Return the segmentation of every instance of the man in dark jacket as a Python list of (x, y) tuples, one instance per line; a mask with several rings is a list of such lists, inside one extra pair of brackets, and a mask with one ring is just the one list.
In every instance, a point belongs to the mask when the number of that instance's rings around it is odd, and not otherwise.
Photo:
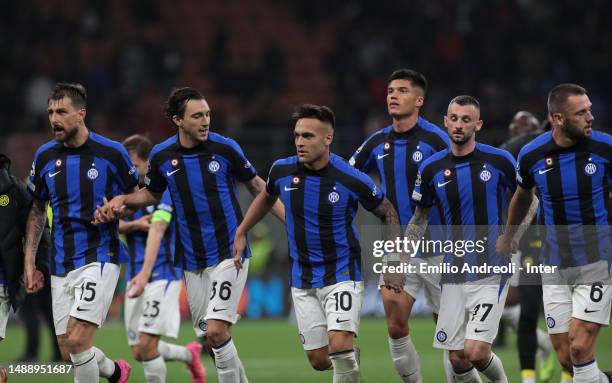
[[(4, 155), (0, 153), (0, 340), (4, 339), (6, 326), (10, 307), (16, 310), (26, 297), (22, 282), (24, 264), (23, 245), (23, 240), (25, 233), (25, 223), (31, 205), (32, 199), (25, 186), (20, 180), (10, 174), (10, 160)], [(37, 272), (35, 276), (36, 282), (31, 292), (39, 290), (44, 284), (44, 270), (48, 270), (48, 255), (37, 257)], [(48, 252), (48, 245), (41, 247), (46, 247), (42, 251)]]

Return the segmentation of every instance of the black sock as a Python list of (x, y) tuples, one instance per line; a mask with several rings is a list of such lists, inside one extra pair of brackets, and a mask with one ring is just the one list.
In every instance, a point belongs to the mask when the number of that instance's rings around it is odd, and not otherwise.
[(119, 365), (115, 362), (114, 361), (115, 369), (113, 373), (108, 379), (109, 382), (111, 383), (115, 383), (119, 380), (121, 373)]

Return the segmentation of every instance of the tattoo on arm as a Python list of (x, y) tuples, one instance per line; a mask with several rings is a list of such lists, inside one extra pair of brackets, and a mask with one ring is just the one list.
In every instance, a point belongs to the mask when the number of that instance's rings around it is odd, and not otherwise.
[(26, 224), (26, 231), (25, 250), (26, 256), (30, 255), (35, 257), (37, 253), (39, 244), (44, 230), (47, 216), (46, 213), (48, 203), (35, 199), (29, 212)]
[(427, 208), (417, 207), (406, 229), (405, 236), (409, 241), (417, 241), (421, 239), (424, 235), (428, 224), (429, 214), (431, 208)]
[(519, 226), (515, 234), (514, 233), (514, 238), (518, 243), (522, 237), (524, 233), (530, 225), (537, 211), (539, 203), (539, 199), (534, 195), (528, 211), (525, 217)]
[(401, 236), (401, 230), (399, 218), (398, 214), (394, 207), (386, 197), (379, 205), (379, 206), (372, 211), (376, 216), (380, 218), (384, 226), (384, 237), (388, 240), (394, 240)]

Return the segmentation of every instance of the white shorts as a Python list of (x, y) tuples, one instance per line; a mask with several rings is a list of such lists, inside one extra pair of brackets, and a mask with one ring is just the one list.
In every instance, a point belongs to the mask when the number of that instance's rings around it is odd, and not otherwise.
[(181, 290), (181, 280), (174, 281), (164, 280), (158, 280), (147, 284), (142, 295), (136, 298), (126, 298), (125, 303), (124, 321), (128, 335), (128, 345), (133, 346), (139, 344), (139, 332), (170, 337), (177, 339), (180, 325), (179, 297)]
[(502, 285), (500, 276), (492, 276), (476, 282), (469, 282), (462, 284), (443, 284), (440, 306), (440, 312), (438, 318), (433, 347), (448, 350), (462, 350), (466, 339), (482, 341), (491, 344), (496, 337), (501, 316), (503, 311), (508, 290), (508, 281)]
[(106, 263), (94, 262), (71, 271), (64, 277), (51, 276), (52, 308), (56, 335), (66, 334), (69, 317), (72, 317), (95, 324), (99, 327), (103, 324), (112, 301), (119, 276), (120, 268), (118, 264)]
[[(440, 284), (441, 278), (441, 273), (427, 273), (415, 272), (415, 273), (406, 273), (406, 282), (404, 286), (404, 291), (414, 299), (416, 300), (420, 289), (423, 288), (425, 297), (428, 304), (434, 313), (438, 314), (440, 306), (441, 288)], [(409, 263), (415, 266), (417, 271), (420, 270), (420, 264), (435, 266), (440, 266), (444, 259), (444, 256), (433, 256), (429, 257), (417, 257), (411, 258)], [(379, 289), (384, 286), (383, 275), (381, 273), (379, 280)]]
[(9, 315), (10, 311), (10, 305), (8, 295), (5, 290), (6, 288), (4, 285), (0, 284), (0, 340), (3, 340), (5, 337), (5, 333)]
[(249, 259), (243, 261), (243, 268), (238, 272), (234, 265), (233, 259), (225, 259), (218, 264), (201, 270), (184, 272), (187, 295), (195, 332), (198, 337), (205, 336), (207, 328), (207, 320), (211, 319), (222, 320), (235, 325), (239, 317), (237, 313), (239, 303), (247, 278)]
[(328, 345), (328, 331), (347, 331), (358, 335), (361, 308), (363, 300), (363, 293), (364, 287), (363, 282), (346, 281), (321, 288), (307, 289), (291, 288), (292, 295), (300, 337), (304, 350), (314, 350)]
[[(609, 326), (612, 296), (612, 279), (609, 274), (607, 262), (603, 261), (584, 266), (565, 269), (553, 274), (542, 274), (544, 311), (549, 335), (569, 332), (571, 318), (575, 318), (605, 326)], [(602, 282), (591, 282), (598, 280)]]

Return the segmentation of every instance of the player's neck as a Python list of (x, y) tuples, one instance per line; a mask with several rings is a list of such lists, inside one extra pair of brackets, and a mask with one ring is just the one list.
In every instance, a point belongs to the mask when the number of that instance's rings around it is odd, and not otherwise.
[(476, 143), (475, 139), (473, 139), (469, 141), (462, 145), (458, 145), (451, 141), (451, 150), (453, 155), (457, 157), (462, 157), (467, 155), (471, 153), (475, 150)]
[(77, 132), (74, 137), (67, 141), (63, 143), (65, 147), (72, 148), (77, 148), (81, 146), (86, 142), (89, 137), (89, 132), (87, 128), (84, 125), (78, 129)]
[(312, 162), (306, 163), (304, 163), (304, 167), (310, 170), (314, 171), (318, 171), (326, 167), (329, 162), (330, 158), (330, 153), (331, 152), (327, 151), (318, 159)]
[(413, 113), (412, 115), (400, 117), (401, 118), (394, 118), (392, 123), (394, 131), (398, 133), (403, 133), (408, 131), (415, 127), (418, 119), (418, 113)]
[(186, 135), (179, 131), (179, 142), (180, 146), (187, 149), (191, 149), (197, 146), (203, 142), (203, 141), (194, 140), (191, 136)]
[(553, 139), (558, 146), (561, 147), (570, 147), (576, 144), (578, 142), (566, 136), (562, 131), (560, 127), (556, 127), (558, 128), (553, 129), (552, 135)]

